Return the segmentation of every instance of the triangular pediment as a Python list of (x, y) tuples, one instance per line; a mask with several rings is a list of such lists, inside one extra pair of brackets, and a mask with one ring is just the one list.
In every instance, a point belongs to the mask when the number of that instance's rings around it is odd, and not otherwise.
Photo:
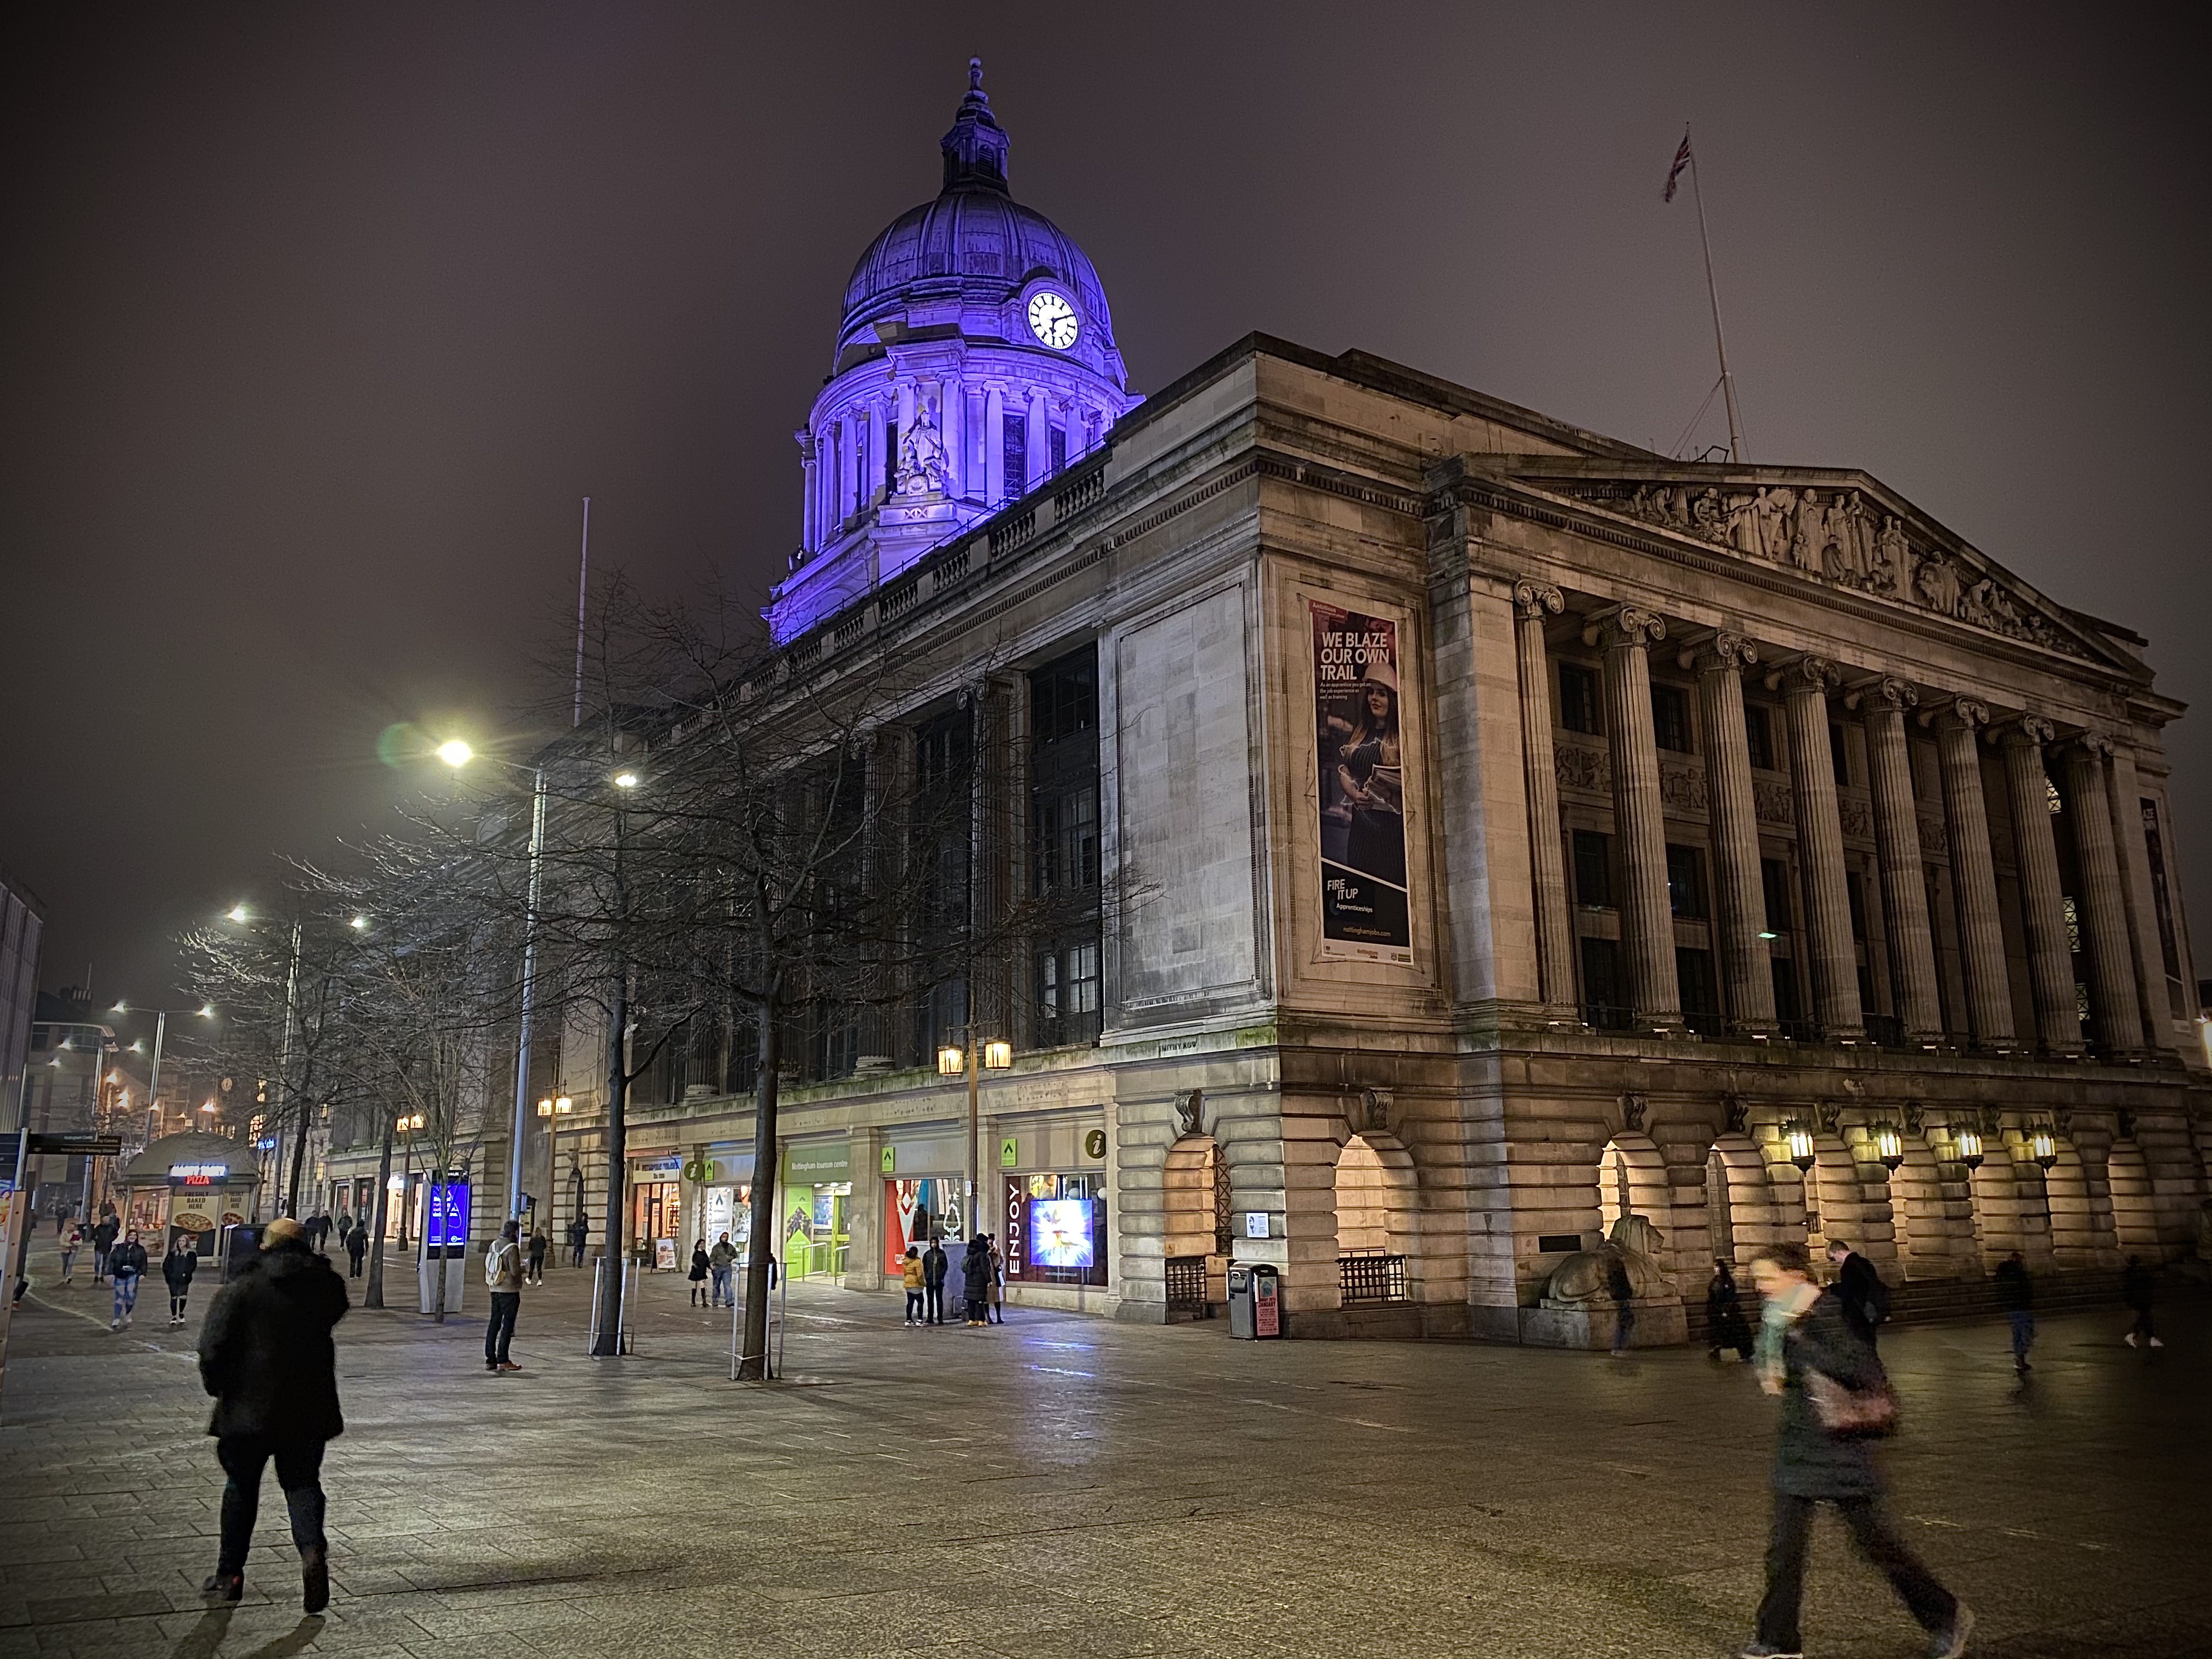
[(2141, 665), (2059, 605), (1863, 471), (1671, 463), (1642, 465), (1528, 457), (1506, 470), (1513, 479), (1572, 501), (1686, 538), (1810, 583), (1858, 592), (2059, 653), (2140, 671)]

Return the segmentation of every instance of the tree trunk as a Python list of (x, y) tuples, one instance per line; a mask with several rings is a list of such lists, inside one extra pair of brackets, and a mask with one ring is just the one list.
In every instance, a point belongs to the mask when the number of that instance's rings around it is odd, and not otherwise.
[(370, 1233), (370, 1252), (362, 1306), (381, 1310), (385, 1305), (383, 1292), (384, 1245), (389, 1201), (389, 1176), (395, 1129), (395, 1115), (388, 1109), (385, 1112), (380, 1164), (376, 1182), (374, 1229)]
[(309, 1124), (312, 1109), (312, 1092), (303, 1088), (299, 1108), (299, 1128), (294, 1148), (289, 1178), (286, 1213), (296, 1218), (299, 1213), (299, 1201), (303, 1162), (309, 1133)]
[(757, 1116), (743, 1346), (738, 1374), (740, 1380), (766, 1380), (769, 1376), (767, 1341), (771, 1265), (778, 1218), (775, 1206), (781, 1044), (780, 996), (772, 994), (757, 1006), (758, 1065), (756, 1092)]
[(592, 1347), (593, 1357), (613, 1357), (621, 1354), (622, 1293), (626, 1249), (626, 1138), (628, 987), (626, 968), (617, 968), (610, 1011), (606, 1071), (608, 1103), (606, 1217), (598, 1304), (598, 1334)]

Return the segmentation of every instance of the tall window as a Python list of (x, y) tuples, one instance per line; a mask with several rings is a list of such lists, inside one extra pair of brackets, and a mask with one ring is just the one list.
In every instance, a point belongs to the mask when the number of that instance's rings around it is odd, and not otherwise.
[(1574, 830), (1571, 838), (1576, 902), (1588, 908), (1610, 908), (1613, 902), (1611, 881), (1610, 837), (1598, 831)]
[(1851, 782), (1844, 727), (1842, 723), (1832, 721), (1828, 726), (1832, 770), (1835, 782), (1840, 787), (1849, 787)]
[(1583, 975), (1583, 1019), (1598, 1029), (1624, 1029), (1629, 1023), (1626, 989), (1620, 969), (1619, 945), (1614, 940), (1585, 936), (1578, 941)]
[(1099, 1034), (1102, 1003), (1100, 936), (1101, 849), (1099, 803), (1097, 685), (1095, 647), (1087, 645), (1030, 674), (1030, 847), (1033, 895), (1042, 902), (1043, 917), (1035, 947), (1032, 992), (1034, 1040), (1042, 1046), (1091, 1042)]
[(1695, 847), (1669, 844), (1666, 848), (1668, 892), (1671, 914), (1680, 920), (1705, 920), (1709, 915), (1702, 851)]
[(1591, 670), (1574, 664), (1563, 663), (1559, 665), (1559, 723), (1566, 731), (1589, 735), (1599, 735), (1601, 732), (1599, 713), (1597, 677)]
[(882, 459), (882, 490), (886, 496), (894, 494), (896, 489), (897, 459), (899, 449), (899, 428), (896, 420), (887, 420), (884, 424), (884, 449)]
[(1760, 866), (1766, 931), (1777, 935), (1785, 935), (1790, 931), (1791, 914), (1787, 864), (1779, 859), (1762, 858)]
[(1023, 495), (1027, 488), (1027, 446), (1028, 427), (1026, 414), (1006, 413), (1002, 416), (1002, 451), (1006, 498), (1010, 500)]
[(1711, 951), (1679, 946), (1674, 952), (1681, 1011), (1691, 1028), (1708, 1036), (1717, 1034), (1721, 1013)]
[(1772, 736), (1771, 710), (1764, 705), (1746, 704), (1744, 710), (1749, 763), (1753, 768), (1770, 770), (1776, 769), (1777, 761)]
[(1686, 693), (1679, 687), (1656, 684), (1651, 686), (1651, 690), (1656, 748), (1664, 750), (1686, 754), (1693, 752), (1689, 702)]
[(1066, 428), (1055, 423), (1049, 428), (1049, 454), (1051, 471), (1055, 474), (1064, 470), (1067, 460), (1067, 435)]

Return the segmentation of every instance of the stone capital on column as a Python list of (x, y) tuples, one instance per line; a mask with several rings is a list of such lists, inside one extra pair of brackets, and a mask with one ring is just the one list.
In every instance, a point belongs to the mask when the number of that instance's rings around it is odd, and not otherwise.
[(2039, 748), (2052, 742), (2055, 730), (2052, 721), (2029, 714), (2007, 720), (1993, 729), (1998, 742), (2009, 746), (2033, 746)]
[(1702, 637), (1693, 636), (1683, 642), (1676, 658), (1678, 666), (1685, 670), (1723, 669), (1738, 672), (1756, 665), (1759, 659), (1757, 645), (1742, 635), (1719, 629)]
[(1559, 587), (1532, 579), (1522, 579), (1515, 582), (1512, 598), (1516, 618), (1522, 621), (1540, 620), (1547, 615), (1559, 615), (1564, 608), (1564, 598)]
[(1585, 645), (1645, 648), (1666, 636), (1665, 619), (1634, 605), (1623, 605), (1595, 613), (1586, 618), (1582, 635)]
[(1883, 675), (1853, 686), (1846, 698), (1846, 706), (1855, 709), (1863, 707), (1870, 713), (1881, 709), (1894, 710), (1900, 714), (1917, 708), (1920, 701), (1918, 690), (1908, 682), (1893, 676)]
[(1973, 699), (1961, 696), (1944, 700), (1922, 713), (1921, 719), (1923, 724), (1933, 724), (1939, 729), (1962, 729), (1969, 732), (1979, 732), (1990, 720), (1990, 709), (1986, 704)]

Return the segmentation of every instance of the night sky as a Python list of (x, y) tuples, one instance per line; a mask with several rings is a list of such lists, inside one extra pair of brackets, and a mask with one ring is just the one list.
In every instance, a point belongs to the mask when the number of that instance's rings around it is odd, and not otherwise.
[[(2212, 702), (2204, 551), (2212, 427), (2204, 46), (2090, 8), (1936, 8), (1208, 6), (52, 6), (0, 52), (5, 252), (0, 258), (0, 572), (7, 623), (0, 858), (50, 908), (44, 980), (149, 1000), (170, 994), (176, 932), (269, 885), (274, 853), (318, 854), (380, 824), (417, 777), (378, 760), (379, 734), (397, 723), (480, 738), (513, 731), (574, 605), (580, 497), (593, 496), (593, 565), (672, 590), (709, 568), (765, 581), (797, 542), (800, 474), (793, 434), (826, 371), (845, 277), (878, 228), (938, 188), (938, 151), (975, 52), (1011, 138), (1013, 192), (1056, 220), (1096, 260), (1136, 388), (1155, 389), (1255, 328), (1332, 351), (1357, 346), (1631, 441), (1670, 449), (1715, 374), (1692, 204), (1659, 195), (1683, 123), (1693, 123), (1751, 459), (1867, 468), (2047, 592), (2151, 635), (2163, 690)], [(2196, 918), (2212, 927), (2212, 708), (2168, 733)]]

